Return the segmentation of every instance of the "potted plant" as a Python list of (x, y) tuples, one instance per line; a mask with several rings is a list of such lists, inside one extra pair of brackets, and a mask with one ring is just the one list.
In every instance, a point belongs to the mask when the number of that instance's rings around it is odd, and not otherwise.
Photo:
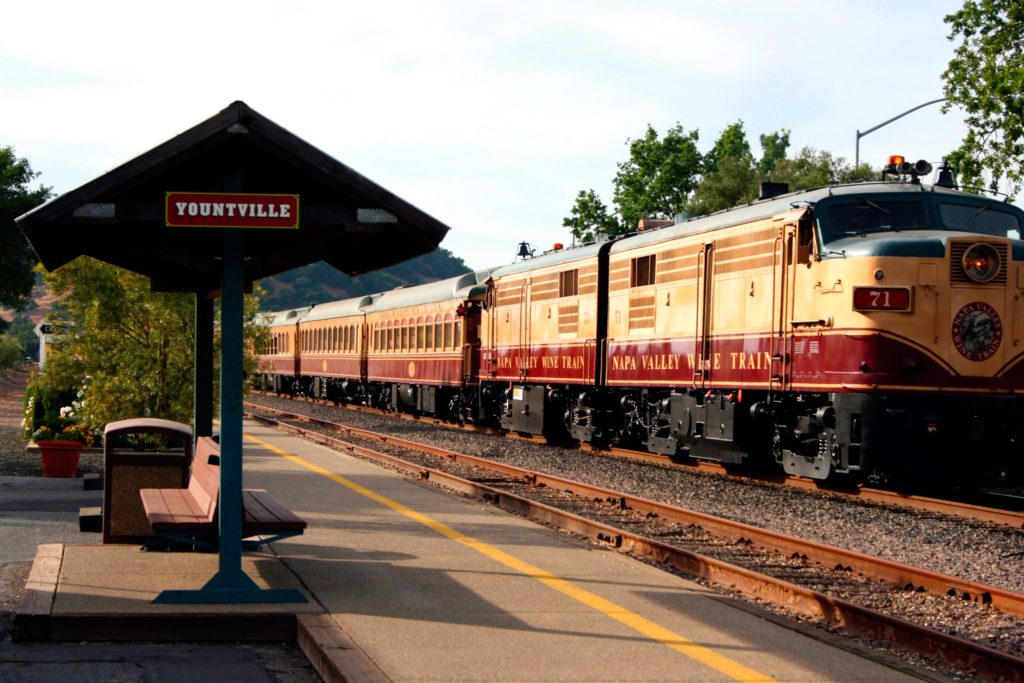
[(33, 438), (40, 451), (44, 477), (73, 477), (76, 472), (82, 449), (93, 444), (93, 433), (84, 425), (65, 418), (61, 418), (54, 424), (42, 424), (33, 433)]
[(52, 410), (33, 411), (38, 395), (32, 395), (27, 401), (26, 416), (32, 429), (31, 436), (40, 451), (44, 477), (73, 477), (77, 469), (82, 449), (93, 444), (95, 439), (92, 431), (84, 424), (75, 420), (73, 407), (62, 407), (56, 415)]

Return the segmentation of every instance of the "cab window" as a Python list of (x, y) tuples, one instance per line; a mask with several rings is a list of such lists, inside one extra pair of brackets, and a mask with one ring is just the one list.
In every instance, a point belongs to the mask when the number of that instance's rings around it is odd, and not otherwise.
[(1019, 239), (1021, 234), (1021, 226), (1019, 218), (1015, 215), (994, 206), (990, 203), (956, 203), (944, 202), (939, 204), (939, 212), (943, 225), (946, 229), (1002, 237), (1011, 237)]
[(931, 229), (925, 202), (921, 200), (896, 200), (866, 196), (853, 201), (829, 205), (826, 211), (829, 235), (834, 239), (883, 232)]

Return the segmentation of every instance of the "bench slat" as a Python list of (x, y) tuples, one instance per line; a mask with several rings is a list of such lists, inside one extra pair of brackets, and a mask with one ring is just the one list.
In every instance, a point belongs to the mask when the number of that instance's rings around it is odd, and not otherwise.
[(243, 493), (243, 507), (245, 518), (243, 526), (254, 531), (283, 530), (301, 530), (306, 528), (306, 521), (285, 508), (262, 489), (245, 489)]
[(213, 522), (188, 493), (188, 489), (142, 489), (140, 493), (147, 518), (154, 530), (189, 529), (199, 529), (211, 526)]
[[(155, 532), (217, 534), (216, 516), (220, 479), (219, 465), (210, 462), (211, 456), (219, 456), (219, 445), (207, 436), (198, 440), (188, 488), (175, 489), (141, 489), (140, 494), (147, 518)], [(242, 491), (243, 536), (283, 533), (290, 535), (301, 532), (308, 526), (306, 522), (272, 498), (267, 491), (260, 489), (246, 489)]]

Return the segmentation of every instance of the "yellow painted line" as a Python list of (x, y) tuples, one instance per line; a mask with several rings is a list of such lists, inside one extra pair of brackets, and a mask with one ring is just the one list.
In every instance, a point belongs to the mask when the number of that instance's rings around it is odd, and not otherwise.
[(484, 542), (479, 541), (456, 530), (443, 523), (328, 470), (305, 460), (259, 438), (246, 434), (244, 438), (278, 455), (327, 478), (424, 526), (447, 538), (474, 550), (509, 568), (533, 579), (621, 623), (639, 633), (738, 681), (770, 681), (774, 679), (715, 652), (593, 593)]

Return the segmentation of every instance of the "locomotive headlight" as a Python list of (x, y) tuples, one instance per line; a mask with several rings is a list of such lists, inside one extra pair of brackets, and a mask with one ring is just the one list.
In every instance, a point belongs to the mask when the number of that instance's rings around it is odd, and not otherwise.
[(989, 244), (980, 243), (972, 246), (965, 252), (961, 262), (965, 273), (972, 280), (979, 283), (985, 283), (994, 279), (999, 273), (1001, 266), (1001, 260), (996, 250)]

